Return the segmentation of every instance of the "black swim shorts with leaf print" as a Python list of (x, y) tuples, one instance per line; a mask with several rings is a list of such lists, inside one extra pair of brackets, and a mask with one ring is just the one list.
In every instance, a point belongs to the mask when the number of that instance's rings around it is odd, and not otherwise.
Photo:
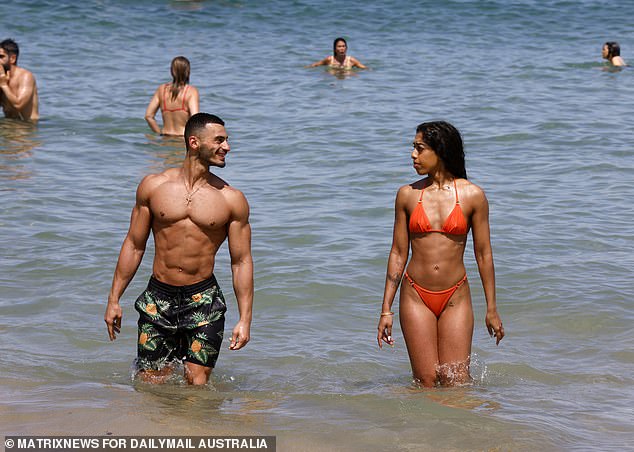
[(224, 297), (213, 274), (209, 279), (187, 286), (174, 286), (166, 284), (151, 277), (147, 289), (136, 299), (135, 308), (139, 313), (138, 330), (138, 353), (136, 363), (138, 370), (160, 370), (166, 365), (183, 360), (208, 367), (214, 367), (220, 350), (223, 338), (226, 307)]

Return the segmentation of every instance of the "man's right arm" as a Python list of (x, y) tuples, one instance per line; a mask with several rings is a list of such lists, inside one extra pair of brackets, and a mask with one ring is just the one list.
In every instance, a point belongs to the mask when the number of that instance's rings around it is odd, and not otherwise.
[(122, 245), (114, 275), (111, 289), (108, 297), (108, 301), (104, 319), (107, 325), (110, 340), (116, 339), (116, 334), (120, 333), (122, 313), (119, 302), (120, 298), (134, 276), (142, 260), (151, 228), (152, 215), (149, 206), (149, 194), (153, 185), (152, 180), (157, 176), (148, 176), (138, 185), (135, 205), (132, 211), (129, 230)]
[(0, 80), (0, 89), (3, 93), (5, 97), (14, 109), (19, 111), (23, 109), (33, 97), (36, 85), (34, 76), (28, 71), (23, 70), (15, 93), (12, 91), (8, 84), (11, 74), (4, 72), (3, 68)]

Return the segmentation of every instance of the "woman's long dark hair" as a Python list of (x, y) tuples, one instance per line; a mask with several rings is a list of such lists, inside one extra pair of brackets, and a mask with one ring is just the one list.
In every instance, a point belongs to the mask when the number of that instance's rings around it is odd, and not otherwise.
[(463, 141), (459, 131), (455, 127), (445, 121), (424, 122), (416, 127), (416, 134), (422, 134), (422, 139), (428, 146), (432, 148), (444, 164), (446, 170), (450, 172), (454, 177), (467, 179)]
[(607, 46), (608, 50), (608, 54), (607, 59), (610, 60), (614, 57), (616, 56), (620, 56), (620, 46), (618, 42), (610, 41), (612, 42), (607, 42), (603, 45)]

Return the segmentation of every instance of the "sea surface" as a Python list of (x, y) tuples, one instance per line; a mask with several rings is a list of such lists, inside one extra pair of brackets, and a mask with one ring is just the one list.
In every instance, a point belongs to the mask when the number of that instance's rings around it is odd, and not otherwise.
[[(0, 39), (12, 37), (21, 45), (19, 64), (36, 74), (41, 105), (38, 125), (0, 118), (0, 434), (167, 434), (210, 435), (229, 432), (277, 435), (279, 450), (422, 451), (492, 450), (497, 451), (632, 450), (634, 442), (634, 208), (634, 69), (610, 70), (600, 58), (604, 41), (619, 40), (624, 60), (634, 63), (634, 2), (517, 0), (389, 1), (74, 1), (8, 1), (0, 6)], [(232, 147), (227, 166), (216, 173), (244, 192), (250, 202), (256, 289), (251, 343), (238, 353), (223, 349), (209, 387), (191, 389), (179, 379), (158, 387), (133, 380), (137, 316), (132, 305), (151, 275), (152, 240), (142, 265), (122, 300), (124, 315), (121, 336), (110, 343), (102, 316), (120, 246), (126, 233), (137, 184), (144, 175), (179, 165), (185, 153), (182, 141), (153, 136), (142, 117), (157, 84), (170, 80), (169, 63), (178, 54), (192, 61), (191, 83), (201, 91), (201, 109), (225, 119)], [(464, 134), (469, 178), (485, 190), (489, 201), (499, 309), (507, 335), (497, 348), (484, 327), (485, 304), (471, 245), (464, 254), (474, 298), (473, 385), (453, 389), (416, 389), (400, 328), (395, 326), (396, 347), (377, 349), (376, 334), (392, 228), (394, 198), (398, 187), (417, 179), (409, 158), (416, 125), (436, 118), (451, 122)], [(343, 76), (304, 66), (328, 55), (335, 37), (346, 37), (350, 53), (371, 68)], [(226, 244), (218, 256), (216, 275), (229, 301), (228, 332), (238, 320)]]

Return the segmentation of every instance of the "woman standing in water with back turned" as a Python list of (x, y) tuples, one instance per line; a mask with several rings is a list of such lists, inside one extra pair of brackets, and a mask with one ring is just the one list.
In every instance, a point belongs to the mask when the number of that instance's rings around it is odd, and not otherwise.
[(347, 43), (345, 39), (341, 37), (334, 39), (333, 46), (333, 55), (325, 57), (325, 58), (308, 66), (309, 67), (313, 67), (325, 65), (335, 69), (344, 69), (348, 70), (357, 67), (361, 69), (367, 69), (367, 67), (361, 63), (355, 58), (351, 56), (347, 56)]
[[(377, 338), (380, 348), (383, 342), (393, 346), (392, 330), (393, 322), (392, 304), (403, 275), (405, 279), (400, 292), (400, 321), (415, 380), (424, 386), (464, 384), (470, 381), (469, 368), (474, 321), (470, 290), (463, 259), (469, 230), (471, 229), (474, 242), (474, 251), (487, 303), (486, 325), (490, 335), (496, 337), (496, 344), (504, 337), (504, 330), (496, 306), (494, 266), (490, 239), (488, 202), (482, 189), (467, 180), (462, 139), (457, 129), (445, 122), (421, 123), (417, 128), (411, 156), (416, 173), (427, 177), (399, 189), (396, 197), (393, 242), (388, 261), (386, 280)], [(412, 254), (408, 265), (409, 246)]]
[[(173, 78), (172, 83), (166, 83), (159, 86), (155, 92), (146, 110), (145, 117), (148, 124), (153, 131), (162, 135), (183, 136), (186, 123), (191, 116), (199, 112), (199, 94), (197, 88), (189, 84), (190, 66), (189, 60), (181, 55), (173, 59), (171, 63), (171, 74)], [(160, 107), (163, 120), (162, 130), (155, 119), (156, 114)]]

